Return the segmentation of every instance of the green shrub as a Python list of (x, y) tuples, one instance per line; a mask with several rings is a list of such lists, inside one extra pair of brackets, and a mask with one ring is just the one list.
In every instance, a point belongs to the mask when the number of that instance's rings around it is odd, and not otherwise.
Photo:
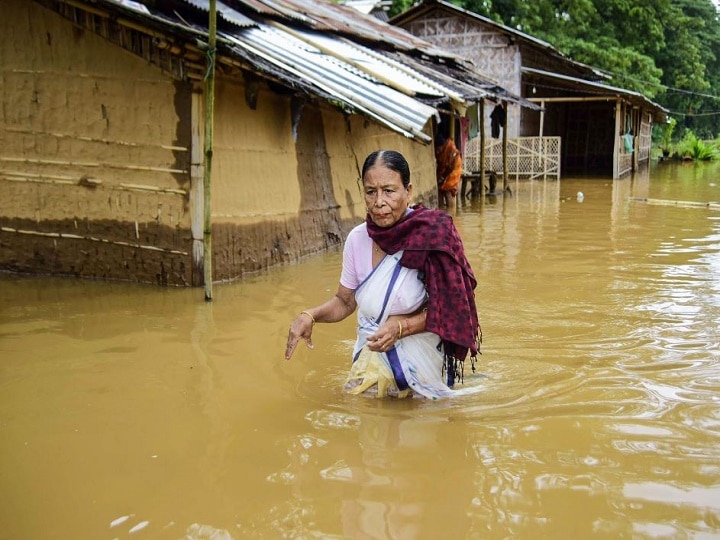
[(682, 140), (676, 146), (675, 155), (681, 159), (701, 161), (720, 159), (720, 147), (716, 141), (706, 142), (699, 139), (692, 131), (688, 130)]

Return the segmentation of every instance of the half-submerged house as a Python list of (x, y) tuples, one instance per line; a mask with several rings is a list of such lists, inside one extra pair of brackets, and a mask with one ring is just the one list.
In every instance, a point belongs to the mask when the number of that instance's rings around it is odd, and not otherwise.
[[(209, 0), (3, 0), (3, 16), (0, 20), (0, 93), (3, 105), (0, 120), (0, 270), (55, 274), (180, 285), (203, 285), (204, 266), (205, 88), (208, 74)], [(432, 136), (439, 108), (464, 108), (481, 98), (520, 100), (474, 70), (469, 63), (398, 28), (327, 0), (218, 0), (211, 194), (212, 280), (229, 280), (337, 245), (365, 213), (358, 172), (367, 153), (389, 147), (404, 152), (412, 165), (416, 199), (431, 205), (437, 200)]]
[[(541, 111), (510, 104), (501, 111), (489, 109), (477, 121), (491, 136), (481, 142), (477, 125), (471, 127), (470, 140), (467, 146), (468, 162), (476, 167), (481, 150), (485, 169), (505, 172), (514, 177), (558, 177), (562, 174), (603, 174), (618, 178), (648, 163), (650, 158), (652, 122), (666, 121), (666, 111), (639, 93), (603, 84), (605, 77), (595, 69), (566, 57), (548, 43), (441, 0), (424, 0), (389, 21), (419, 37), (473, 61), (477, 68), (497, 80), (501, 87), (541, 106)], [(493, 140), (492, 123), (499, 118), (506, 122), (502, 132), (507, 155), (503, 164), (500, 136)]]

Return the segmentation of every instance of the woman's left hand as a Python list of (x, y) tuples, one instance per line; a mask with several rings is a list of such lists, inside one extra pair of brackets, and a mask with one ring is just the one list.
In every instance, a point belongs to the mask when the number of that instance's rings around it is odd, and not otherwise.
[(400, 337), (400, 329), (397, 320), (388, 320), (381, 326), (378, 329), (375, 333), (368, 337), (367, 342), (368, 349), (375, 352), (386, 352), (397, 342)]

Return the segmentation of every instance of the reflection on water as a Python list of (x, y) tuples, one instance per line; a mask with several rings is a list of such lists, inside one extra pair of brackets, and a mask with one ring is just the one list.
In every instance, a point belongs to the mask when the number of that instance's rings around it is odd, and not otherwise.
[(466, 203), (455, 216), (479, 283), (477, 294), (485, 341), (478, 374), (466, 373), (466, 385), (483, 391), (440, 403), (380, 401), (344, 395), (341, 390), (353, 345), (354, 321), (316, 327), (312, 352), (301, 345), (290, 363), (282, 359), (288, 323), (302, 308), (319, 303), (334, 292), (339, 274), (340, 252), (325, 254), (236, 283), (216, 286), (214, 303), (204, 303), (201, 291), (51, 279), (0, 277), (0, 479), (0, 538), (591, 538), (711, 538), (720, 531), (720, 212), (698, 207), (649, 204), (636, 199), (699, 202), (720, 201), (720, 166), (660, 164), (647, 173), (627, 180), (575, 179), (510, 183), (514, 195)]

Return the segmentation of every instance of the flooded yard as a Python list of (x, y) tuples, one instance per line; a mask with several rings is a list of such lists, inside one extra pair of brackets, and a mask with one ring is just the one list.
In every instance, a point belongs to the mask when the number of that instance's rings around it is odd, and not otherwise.
[(513, 195), (465, 203), (454, 215), (478, 281), (476, 295), (485, 341), (476, 374), (465, 366), (465, 386), (481, 387), (477, 393), (441, 402), (374, 400), (342, 393), (354, 337), (354, 319), (315, 328), (313, 351), (301, 344), (290, 362), (282, 359), (289, 323), (299, 312), (328, 298), (337, 289), (341, 252), (327, 253), (230, 284), (216, 284), (214, 303), (203, 302), (203, 289), (163, 289), (139, 285), (1, 275), (0, 285), (0, 539), (143, 538), (372, 538), (376, 539), (495, 538), (720, 538), (720, 211), (690, 203), (720, 202), (720, 165), (660, 164), (633, 178), (510, 182)]

